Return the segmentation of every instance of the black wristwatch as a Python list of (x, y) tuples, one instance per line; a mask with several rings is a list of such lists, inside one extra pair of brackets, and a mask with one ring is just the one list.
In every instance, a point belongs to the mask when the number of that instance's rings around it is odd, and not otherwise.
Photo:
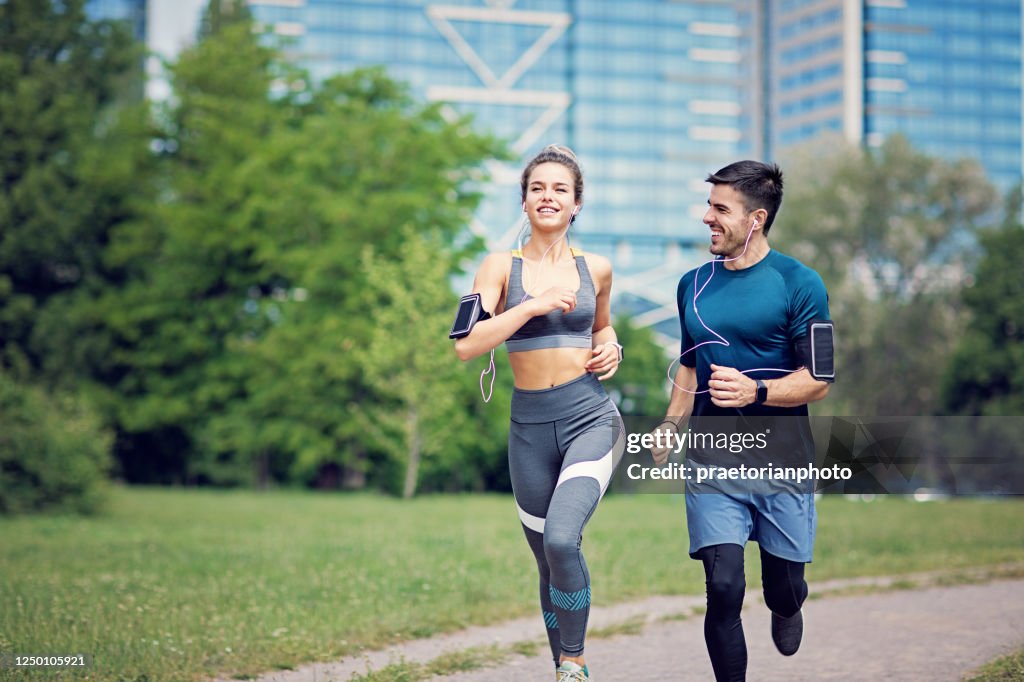
[(764, 381), (760, 379), (756, 379), (756, 391), (755, 404), (762, 404), (766, 402), (768, 397), (768, 388)]

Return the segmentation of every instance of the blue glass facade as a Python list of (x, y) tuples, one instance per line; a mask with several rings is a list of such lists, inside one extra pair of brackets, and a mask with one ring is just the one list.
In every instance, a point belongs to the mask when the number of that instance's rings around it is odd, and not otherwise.
[(847, 61), (844, 28), (844, 0), (827, 2), (800, 0), (777, 0), (772, 3), (767, 41), (771, 66), (770, 92), (771, 128), (766, 155), (778, 149), (830, 132), (844, 132), (844, 122)]
[(87, 15), (94, 18), (107, 18), (127, 21), (131, 24), (134, 36), (139, 40), (146, 40), (146, 12), (147, 0), (87, 0), (85, 7)]
[(578, 2), (571, 35), (572, 81), (570, 88), (573, 103), (567, 119), (573, 143), (578, 146), (590, 172), (592, 198), (588, 207), (604, 223), (601, 230), (636, 243), (645, 239), (687, 237), (706, 242), (706, 230), (697, 220), (707, 197), (706, 188), (694, 183), (725, 163), (753, 153), (750, 107), (746, 93), (753, 76), (742, 38), (750, 32), (749, 17), (735, 5), (652, 2), (587, 2)]
[[(774, 158), (777, 150), (831, 131), (872, 146), (897, 130), (931, 155), (978, 158), (994, 182), (1005, 189), (1020, 181), (1022, 165), (1021, 0), (454, 0), (248, 0), (256, 19), (279, 36), (287, 53), (319, 79), (360, 66), (383, 64), (394, 78), (409, 83), (419, 98), (445, 102), (452, 115), (473, 113), (477, 127), (507, 139), (521, 160), (489, 167), (492, 179), (472, 227), (496, 249), (510, 248), (520, 225), (518, 174), (524, 160), (552, 141), (575, 148), (587, 175), (585, 208), (574, 229), (574, 243), (613, 258), (618, 274), (616, 287), (646, 323), (675, 335), (673, 284), (680, 271), (706, 257), (706, 230), (700, 222), (707, 196), (704, 175), (737, 158)], [(131, 19), (139, 36), (145, 35), (146, 5), (177, 11), (174, 0), (88, 0), (91, 15)]]
[(822, 132), (834, 131), (873, 147), (887, 136), (899, 131), (923, 152), (950, 159), (966, 157), (978, 159), (991, 179), (1005, 191), (1022, 178), (1022, 17), (1020, 0), (814, 0), (775, 0), (771, 3), (769, 40), (772, 47), (772, 123), (769, 141), (772, 150), (812, 138)]
[[(446, 102), (454, 113), (474, 113), (477, 127), (504, 137), (521, 157), (517, 163), (490, 167), (493, 181), (473, 227), (488, 238), (492, 249), (512, 248), (521, 222), (518, 175), (524, 161), (552, 141), (570, 146), (578, 153), (586, 176), (585, 207), (574, 228), (573, 243), (613, 258), (619, 274), (617, 294), (628, 294), (637, 312), (651, 311), (645, 320), (675, 334), (674, 285), (681, 271), (706, 251), (707, 231), (700, 221), (708, 194), (702, 178), (726, 163), (755, 154), (761, 147), (761, 116), (755, 115), (761, 94), (747, 86), (757, 78), (758, 63), (750, 46), (756, 27), (755, 2), (608, 0), (429, 1), (249, 0), (256, 19), (286, 38), (287, 50), (318, 79), (359, 66), (383, 63), (394, 78), (407, 82), (421, 98)], [(666, 265), (664, 279), (625, 277)]]
[(980, 160), (992, 180), (1005, 189), (1021, 180), (1022, 111), (1021, 104), (1021, 3), (1017, 0), (994, 0), (955, 2), (948, 0), (908, 0), (904, 3), (866, 4), (865, 13), (865, 138), (868, 144), (878, 144), (885, 135), (900, 131), (922, 150), (945, 158), (970, 157)]

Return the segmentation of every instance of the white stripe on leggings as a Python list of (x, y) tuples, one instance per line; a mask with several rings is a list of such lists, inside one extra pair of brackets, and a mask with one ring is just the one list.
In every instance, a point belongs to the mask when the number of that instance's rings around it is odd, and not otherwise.
[(568, 467), (562, 471), (557, 481), (556, 488), (568, 480), (580, 477), (589, 477), (595, 479), (599, 484), (602, 497), (610, 481), (614, 465), (613, 455), (614, 451), (614, 446), (607, 454), (597, 460), (578, 462)]
[(524, 526), (539, 533), (544, 534), (545, 519), (540, 517), (534, 516), (524, 510), (516, 502), (516, 505), (519, 517)]

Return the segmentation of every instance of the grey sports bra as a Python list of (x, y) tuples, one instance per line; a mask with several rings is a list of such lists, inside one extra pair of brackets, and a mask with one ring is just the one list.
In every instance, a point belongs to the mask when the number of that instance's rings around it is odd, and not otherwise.
[[(580, 287), (577, 293), (576, 308), (567, 313), (557, 310), (531, 318), (505, 342), (508, 351), (513, 352), (562, 347), (591, 348), (592, 331), (596, 310), (596, 290), (583, 254), (576, 249), (571, 249), (580, 278)], [(514, 250), (505, 307), (506, 311), (522, 302), (526, 295), (522, 282), (522, 271), (523, 263), (521, 250)]]

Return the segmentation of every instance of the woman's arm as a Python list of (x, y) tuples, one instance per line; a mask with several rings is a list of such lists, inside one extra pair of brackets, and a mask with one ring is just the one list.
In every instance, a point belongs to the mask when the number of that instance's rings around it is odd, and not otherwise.
[[(532, 298), (475, 325), (469, 335), (456, 340), (455, 351), (461, 360), (468, 361), (492, 350), (509, 338), (532, 317), (557, 309), (568, 312), (575, 304), (575, 292), (565, 288), (551, 288), (536, 298)], [(473, 292), (481, 294), (481, 305), (486, 312), (495, 311), (502, 297), (511, 265), (511, 255), (507, 253), (493, 253), (486, 257), (478, 270), (474, 283)]]
[(612, 267), (610, 261), (606, 258), (594, 255), (587, 255), (588, 265), (594, 279), (597, 292), (595, 317), (592, 329), (592, 348), (593, 356), (586, 365), (587, 370), (599, 374), (598, 379), (605, 380), (614, 375), (620, 362), (620, 352), (615, 331), (611, 324), (610, 301), (612, 282)]

